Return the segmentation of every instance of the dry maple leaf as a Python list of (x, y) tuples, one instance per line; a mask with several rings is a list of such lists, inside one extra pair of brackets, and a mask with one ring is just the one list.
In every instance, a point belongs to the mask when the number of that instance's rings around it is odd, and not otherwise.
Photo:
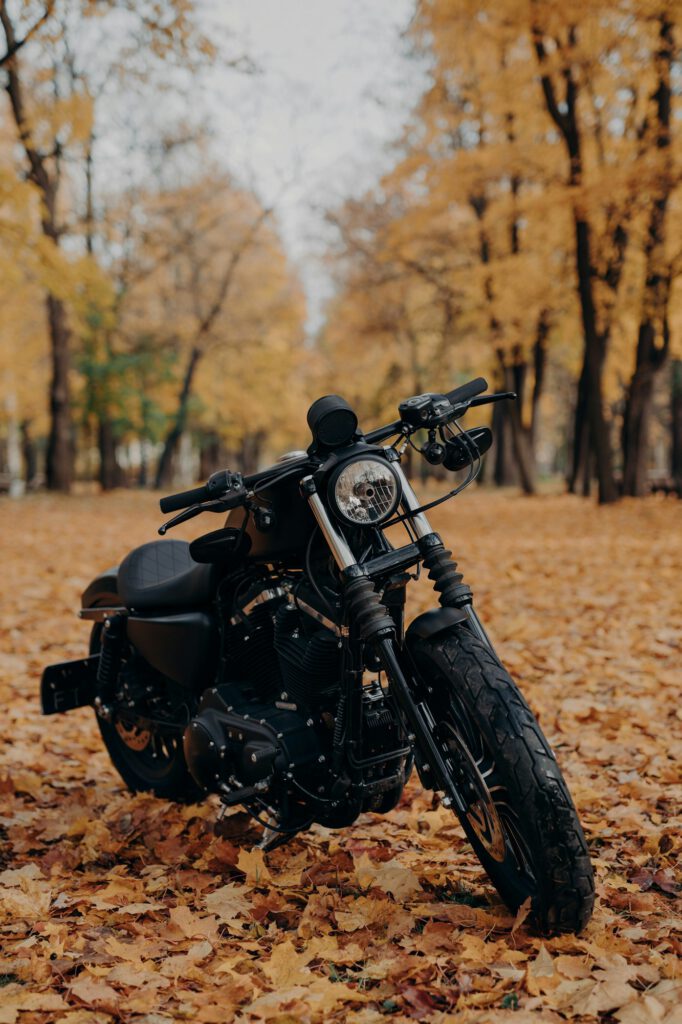
[(370, 860), (367, 854), (363, 853), (354, 863), (355, 874), (361, 887), (375, 886), (392, 895), (398, 900), (409, 899), (422, 889), (421, 883), (415, 873), (394, 859), (385, 861), (377, 865)]
[(202, 897), (204, 905), (210, 914), (214, 915), (232, 931), (242, 935), (244, 919), (249, 919), (252, 906), (250, 891), (247, 886), (226, 885)]
[(307, 965), (313, 957), (313, 953), (309, 949), (299, 954), (291, 942), (287, 940), (279, 943), (274, 947), (268, 960), (261, 961), (259, 965), (271, 985), (277, 988), (289, 988), (299, 985), (309, 985), (315, 977)]
[(70, 993), (87, 1006), (102, 1009), (112, 1013), (116, 1012), (119, 1001), (119, 997), (115, 989), (103, 981), (92, 977), (87, 974), (81, 974), (70, 986)]
[(246, 881), (254, 885), (262, 885), (267, 882), (271, 881), (270, 873), (266, 865), (263, 851), (259, 849), (256, 848), (252, 849), (244, 849), (240, 850), (237, 862), (238, 869), (244, 873), (246, 877)]

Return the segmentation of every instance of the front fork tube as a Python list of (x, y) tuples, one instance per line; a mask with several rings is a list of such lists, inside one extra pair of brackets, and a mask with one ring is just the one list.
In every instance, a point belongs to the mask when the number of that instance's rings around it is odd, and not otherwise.
[(453, 782), (450, 771), (445, 763), (443, 755), (434, 738), (435, 722), (426, 703), (416, 701), (412, 690), (406, 678), (396, 652), (393, 639), (385, 638), (377, 641), (376, 646), (377, 653), (406, 721), (409, 731), (408, 740), (421, 756), (418, 760), (422, 781), (432, 780), (431, 788), (435, 789), (442, 788), (445, 792), (448, 803), (461, 813), (466, 813), (467, 805)]
[[(395, 462), (392, 465), (400, 480), (402, 489), (402, 507), (405, 512), (414, 512), (410, 520), (416, 536), (421, 541), (433, 535), (433, 531), (424, 513), (414, 511), (420, 507), (419, 501), (404, 472), (399, 463)], [(462, 606), (469, 622), (470, 627), (475, 636), (489, 648), (494, 651), (492, 644), (472, 604), (469, 595), (469, 602)]]
[(472, 631), (476, 637), (490, 649), (494, 653), (496, 652), (478, 615), (472, 604), (468, 604), (463, 607)]

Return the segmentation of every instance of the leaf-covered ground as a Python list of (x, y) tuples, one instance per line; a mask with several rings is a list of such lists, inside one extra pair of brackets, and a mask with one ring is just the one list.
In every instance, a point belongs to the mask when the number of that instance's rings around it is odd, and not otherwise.
[[(501, 654), (524, 688), (568, 776), (594, 856), (598, 878), (598, 909), (584, 935), (541, 940), (508, 915), (487, 882), (452, 816), (413, 783), (398, 809), (384, 818), (368, 815), (343, 832), (316, 828), (266, 857), (252, 847), (256, 834), (242, 814), (232, 816), (229, 839), (212, 835), (215, 802), (184, 808), (125, 791), (104, 755), (91, 711), (82, 709), (60, 718), (41, 719), (37, 699), (40, 672), (45, 663), (82, 655), (88, 629), (73, 616), (81, 589), (95, 571), (114, 563), (130, 546), (152, 538), (159, 518), (152, 495), (2, 501), (0, 836), (0, 1024), (197, 1021), (346, 1021), (363, 1024), (384, 1020), (555, 1022), (563, 1019), (641, 1024), (672, 1024), (682, 1019), (680, 969), (680, 781), (682, 593), (682, 507), (675, 501), (653, 499), (602, 510), (568, 497), (529, 500), (477, 493), (466, 495), (432, 517), (454, 548)], [(413, 612), (430, 599), (421, 583), (412, 601)]]

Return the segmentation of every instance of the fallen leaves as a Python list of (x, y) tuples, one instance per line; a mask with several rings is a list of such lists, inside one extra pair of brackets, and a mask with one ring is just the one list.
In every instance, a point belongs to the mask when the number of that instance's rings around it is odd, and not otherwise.
[[(517, 499), (477, 493), (434, 515), (434, 525), (450, 538), (502, 657), (521, 680), (568, 777), (596, 860), (599, 906), (584, 935), (540, 939), (528, 931), (528, 904), (512, 916), (493, 892), (452, 814), (413, 784), (399, 806), (387, 817), (368, 815), (339, 833), (317, 827), (267, 856), (254, 847), (259, 830), (240, 812), (228, 814), (215, 837), (216, 801), (185, 807), (126, 792), (108, 763), (91, 713), (85, 709), (54, 720), (40, 718), (36, 704), (40, 671), (47, 661), (79, 656), (85, 644), (85, 628), (72, 615), (80, 589), (103, 564), (112, 564), (131, 545), (152, 538), (156, 520), (150, 495), (119, 494), (107, 499), (27, 499), (3, 562), (0, 672), (4, 747), (0, 764), (0, 1024), (164, 1024), (180, 1018), (203, 1024), (243, 1022), (379, 1024), (385, 1020), (533, 1024), (609, 1020), (625, 1024), (678, 1024), (682, 992), (679, 978), (680, 930), (679, 660), (682, 635), (682, 542), (677, 525), (679, 504), (653, 500), (600, 510), (570, 498)], [(412, 612), (433, 602), (423, 581), (414, 588)], [(26, 582), (26, 536), (40, 568)], [(79, 539), (77, 547), (53, 542), (60, 530)]]
[(361, 888), (375, 887), (393, 896), (396, 900), (409, 899), (422, 889), (419, 879), (412, 870), (403, 866), (395, 859), (375, 865), (365, 853), (355, 863), (355, 873)]

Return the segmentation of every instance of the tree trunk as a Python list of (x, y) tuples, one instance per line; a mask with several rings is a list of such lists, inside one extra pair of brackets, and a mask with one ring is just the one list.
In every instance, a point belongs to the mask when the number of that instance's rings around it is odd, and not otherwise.
[(186, 367), (182, 385), (178, 399), (178, 406), (174, 421), (166, 436), (162, 453), (158, 465), (155, 484), (157, 488), (171, 486), (173, 474), (173, 464), (179, 443), (186, 426), (193, 381), (197, 368), (204, 351), (196, 345), (192, 350)]
[(522, 489), (528, 495), (535, 493), (535, 472), (534, 461), (529, 430), (523, 426), (523, 408), (525, 396), (528, 367), (527, 361), (522, 358), (520, 350), (514, 352), (514, 364), (505, 367), (505, 389), (516, 392), (517, 399), (509, 404), (508, 410), (511, 433), (512, 449)]
[(671, 475), (673, 486), (677, 489), (678, 496), (682, 497), (682, 359), (675, 359), (672, 365), (671, 372)]
[[(56, 295), (48, 292), (47, 303), (48, 323), (52, 354), (52, 375), (50, 387), (50, 412), (51, 420), (47, 452), (46, 481), (49, 489), (69, 492), (72, 483), (74, 462), (69, 389), (70, 347), (70, 334), (64, 304)], [(40, 191), (43, 203), (41, 225), (43, 234), (55, 247), (59, 247), (60, 234), (57, 217), (57, 193), (59, 185), (59, 173), (58, 164), (52, 172), (46, 157), (36, 146), (24, 103), (23, 84), (20, 74), (17, 53), (19, 46), (6, 3), (0, 1), (0, 21), (5, 35), (9, 57), (7, 61), (7, 90), (20, 144), (23, 148), (28, 165), (28, 176)]]
[[(594, 453), (599, 487), (599, 502), (606, 503), (616, 500), (617, 493), (613, 476), (610, 434), (603, 407), (603, 366), (609, 341), (610, 329), (608, 323), (598, 329), (594, 290), (594, 269), (592, 260), (590, 226), (580, 207), (577, 190), (572, 201), (575, 236), (575, 258), (584, 337), (584, 359), (581, 377), (589, 427), (589, 445)], [(569, 26), (567, 41), (553, 40), (562, 59), (561, 74), (565, 95), (559, 102), (550, 69), (543, 26), (535, 22), (530, 30), (541, 70), (540, 80), (548, 112), (563, 138), (568, 158), (568, 189), (580, 189), (583, 176), (581, 128), (578, 118), (579, 83), (574, 74), (573, 53), (577, 40), (576, 25)], [(611, 286), (613, 290), (617, 287), (622, 267), (624, 245), (617, 251), (620, 258)], [(580, 451), (586, 450), (582, 424), (577, 424), (575, 436)], [(574, 483), (577, 478), (577, 469), (574, 464), (572, 476)]]
[(149, 441), (144, 437), (140, 442), (140, 463), (137, 481), (137, 487), (144, 488), (148, 487), (149, 471)]
[(102, 490), (107, 491), (121, 486), (121, 474), (116, 455), (116, 438), (112, 422), (105, 414), (99, 417), (98, 428), (98, 445), (100, 457), (99, 480)]
[(69, 493), (73, 479), (74, 455), (71, 418), (69, 373), (70, 369), (70, 332), (67, 324), (65, 307), (61, 300), (50, 294), (47, 298), (48, 321), (51, 341), (52, 357), (52, 374), (50, 388), (50, 407), (51, 419), (47, 450), (46, 476), (47, 488)]
[(262, 432), (247, 433), (242, 440), (240, 458), (240, 472), (247, 475), (258, 471), (264, 437)]
[(202, 479), (206, 479), (214, 472), (226, 466), (223, 447), (220, 437), (214, 432), (210, 432), (203, 436), (201, 440), (200, 453), (200, 475)]
[(668, 355), (670, 344), (668, 313), (672, 275), (666, 261), (666, 221), (669, 198), (673, 185), (670, 151), (671, 89), (670, 75), (674, 51), (673, 25), (666, 14), (661, 14), (659, 35), (660, 45), (656, 58), (658, 69), (658, 87), (653, 97), (656, 103), (656, 148), (661, 153), (662, 163), (656, 178), (655, 197), (650, 210), (645, 247), (645, 276), (637, 344), (635, 369), (628, 389), (623, 426), (623, 493), (632, 496), (641, 496), (648, 490), (646, 478), (649, 428), (655, 380)]
[(576, 401), (574, 413), (574, 426), (572, 452), (572, 459), (567, 480), (567, 488), (570, 493), (576, 493), (578, 481), (584, 473), (590, 455), (589, 440), (589, 424), (587, 412), (587, 363), (584, 355), (576, 393)]
[(32, 423), (28, 420), (23, 420), (20, 426), (21, 436), (22, 451), (24, 466), (24, 478), (27, 490), (34, 487), (36, 483), (38, 470), (38, 460), (35, 442), (31, 436), (30, 429)]
[(647, 468), (649, 425), (651, 404), (653, 393), (654, 375), (650, 367), (638, 366), (630, 382), (625, 407), (622, 438), (623, 458), (623, 493), (629, 496), (643, 497), (647, 490)]
[(7, 397), (5, 403), (5, 409), (7, 417), (7, 450), (6, 455), (9, 480), (9, 496), (15, 498), (23, 496), (25, 489), (25, 483), (22, 471), (21, 433), (16, 414), (17, 407), (16, 394), (10, 393)]
[(538, 432), (539, 412), (541, 398), (544, 391), (547, 359), (547, 343), (550, 327), (550, 318), (548, 309), (542, 309), (539, 315), (536, 330), (536, 338), (533, 349), (533, 357), (534, 379), (531, 409), (530, 433), (530, 442), (534, 459), (536, 454), (535, 447)]
[(530, 495), (535, 494), (535, 474), (532, 455), (530, 450), (529, 439), (521, 424), (518, 410), (512, 409), (510, 412), (512, 447), (516, 464), (518, 470), (521, 486), (525, 494)]
[(603, 367), (609, 339), (609, 329), (597, 332), (593, 287), (589, 224), (575, 212), (576, 258), (584, 336), (584, 365), (583, 369), (587, 418), (589, 425), (589, 446), (595, 457), (595, 466), (599, 487), (599, 502), (603, 504), (613, 502), (618, 498), (613, 474), (610, 429), (604, 414), (603, 401)]
[(655, 381), (669, 349), (669, 330), (666, 318), (663, 326), (664, 340), (659, 348), (656, 344), (656, 330), (652, 323), (640, 324), (637, 351), (636, 368), (629, 386), (624, 415), (623, 430), (623, 490), (626, 495), (638, 497), (648, 493), (647, 466), (649, 451), (649, 430)]
[[(502, 377), (502, 390), (513, 391), (518, 395), (516, 401), (508, 403), (499, 403), (499, 407), (504, 410), (503, 415), (497, 417), (497, 429), (502, 428), (498, 440), (499, 444), (496, 463), (496, 482), (507, 474), (506, 459), (513, 459), (513, 480), (519, 483), (526, 494), (535, 494), (535, 475), (534, 456), (530, 429), (523, 425), (523, 410), (528, 370), (528, 362), (523, 358), (521, 349), (517, 345), (512, 354), (512, 362), (508, 363), (504, 350), (498, 348), (497, 355)], [(493, 414), (493, 429), (496, 430), (495, 417)]]
[(592, 483), (594, 476), (594, 453), (589, 444), (586, 449), (581, 469), (582, 481), (582, 488), (581, 492), (583, 497), (589, 498), (592, 491)]
[(516, 466), (514, 462), (511, 435), (511, 429), (510, 411), (507, 403), (500, 402), (493, 405), (493, 415), (492, 428), (494, 436), (494, 462), (493, 479), (496, 486), (514, 486), (518, 484), (518, 476)]

